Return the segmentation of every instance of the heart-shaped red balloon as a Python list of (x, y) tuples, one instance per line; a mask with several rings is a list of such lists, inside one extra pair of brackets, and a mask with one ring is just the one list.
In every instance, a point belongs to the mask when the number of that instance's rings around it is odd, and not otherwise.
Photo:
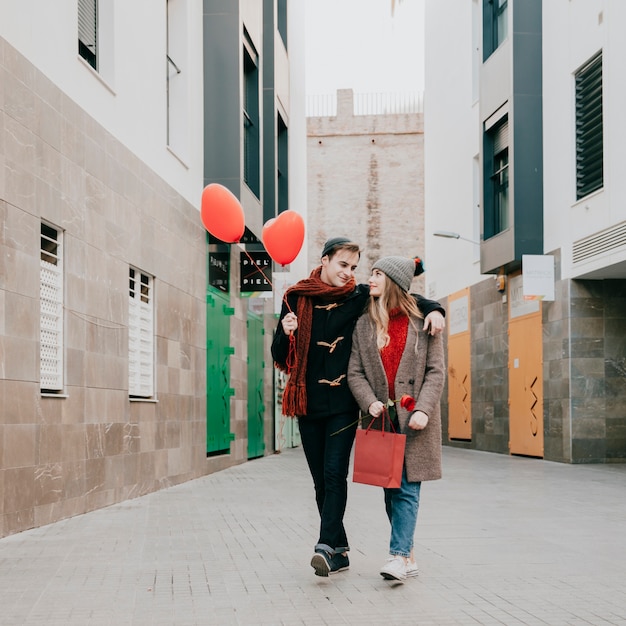
[(240, 241), (245, 229), (245, 219), (243, 209), (239, 201), (233, 193), (221, 184), (211, 183), (203, 189), (201, 204), (201, 221), (208, 232), (221, 241), (228, 243), (236, 243)]
[(281, 213), (275, 218), (268, 220), (263, 227), (262, 232), (262, 241), (270, 257), (276, 262), (284, 266), (292, 262), (298, 255), (303, 245), (305, 229), (302, 217), (296, 211), (288, 210)]

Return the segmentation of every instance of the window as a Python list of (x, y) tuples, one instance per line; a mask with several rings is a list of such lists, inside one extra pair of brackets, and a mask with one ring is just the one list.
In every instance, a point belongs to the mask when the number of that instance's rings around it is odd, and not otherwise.
[(187, 11), (188, 5), (186, 0), (167, 0), (167, 28), (166, 39), (167, 43), (166, 64), (167, 127), (167, 144), (170, 148), (179, 158), (183, 159), (187, 157), (189, 149), (189, 123), (190, 117), (188, 112), (189, 96), (189, 72), (187, 71), (188, 45), (189, 41)]
[(483, 45), (484, 53), (483, 60), (486, 60), (502, 43), (508, 37), (508, 0), (483, 0)]
[(282, 40), (285, 47), (287, 50), (287, 0), (277, 0), (277, 28)]
[(154, 396), (154, 325), (153, 278), (144, 273), (131, 267), (129, 271), (129, 395), (133, 397), (148, 398)]
[(98, 23), (97, 25), (98, 9), (98, 0), (78, 0), (78, 47), (79, 55), (83, 58), (96, 70), (98, 70), (97, 39)]
[(480, 54), (481, 50), (480, 42), (481, 32), (481, 13), (479, 0), (473, 0), (472, 3), (472, 102), (478, 101), (479, 95), (479, 83), (481, 58)]
[(64, 344), (63, 275), (62, 232), (42, 222), (41, 227), (40, 262), (40, 390), (47, 392), (57, 393), (63, 390), (64, 358)]
[(576, 145), (576, 200), (580, 199), (598, 189), (603, 188), (603, 107), (602, 84), (602, 53), (599, 53), (580, 69), (575, 76)]
[(277, 202), (278, 214), (289, 209), (289, 201), (288, 192), (289, 188), (288, 171), (288, 128), (279, 114), (277, 120), (277, 187), (278, 195)]
[(258, 56), (249, 38), (245, 32), (243, 53), (244, 61), (244, 104), (243, 117), (244, 149), (244, 181), (257, 198), (260, 198), (260, 136), (259, 103), (259, 83)]
[(485, 205), (484, 212), (484, 239), (487, 239), (509, 228), (509, 148), (508, 117), (505, 117), (485, 133), (485, 169), (486, 175), (484, 201)]

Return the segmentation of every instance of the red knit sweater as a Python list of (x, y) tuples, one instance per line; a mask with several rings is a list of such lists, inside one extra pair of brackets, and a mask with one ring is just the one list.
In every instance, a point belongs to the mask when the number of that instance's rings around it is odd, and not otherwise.
[(390, 338), (389, 344), (380, 351), (382, 362), (387, 377), (390, 399), (395, 400), (395, 379), (398, 368), (405, 346), (407, 337), (409, 318), (397, 308), (390, 311), (390, 316), (388, 330)]

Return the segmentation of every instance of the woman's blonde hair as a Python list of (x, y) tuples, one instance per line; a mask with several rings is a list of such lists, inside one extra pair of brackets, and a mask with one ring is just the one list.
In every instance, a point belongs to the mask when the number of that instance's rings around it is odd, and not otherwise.
[(370, 298), (368, 312), (375, 325), (376, 331), (376, 342), (379, 350), (385, 347), (389, 344), (390, 338), (388, 330), (389, 324), (389, 312), (394, 309), (398, 309), (409, 318), (410, 323), (414, 324), (410, 317), (414, 316), (423, 319), (423, 315), (417, 305), (415, 298), (396, 284), (394, 281), (385, 274), (386, 279), (381, 297), (374, 297)]

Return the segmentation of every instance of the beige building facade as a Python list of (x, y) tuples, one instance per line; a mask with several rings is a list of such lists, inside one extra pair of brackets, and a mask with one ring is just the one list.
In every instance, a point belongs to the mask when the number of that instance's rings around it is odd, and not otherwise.
[[(198, 219), (198, 211), (53, 84), (7, 42), (0, 38), (1, 101), (0, 120), (1, 163), (0, 212), (2, 227), (0, 245), (0, 342), (2, 369), (0, 383), (0, 537), (108, 505), (204, 474), (221, 461), (207, 461), (205, 451), (205, 295), (207, 279), (205, 233)], [(147, 401), (129, 394), (129, 293), (132, 273), (151, 278), (144, 294), (154, 312), (155, 394)], [(66, 349), (61, 357), (60, 384), (42, 382), (44, 350), (40, 353), (45, 313), (42, 307), (46, 262), (62, 272), (60, 325)], [(47, 262), (46, 249), (55, 260)]]

